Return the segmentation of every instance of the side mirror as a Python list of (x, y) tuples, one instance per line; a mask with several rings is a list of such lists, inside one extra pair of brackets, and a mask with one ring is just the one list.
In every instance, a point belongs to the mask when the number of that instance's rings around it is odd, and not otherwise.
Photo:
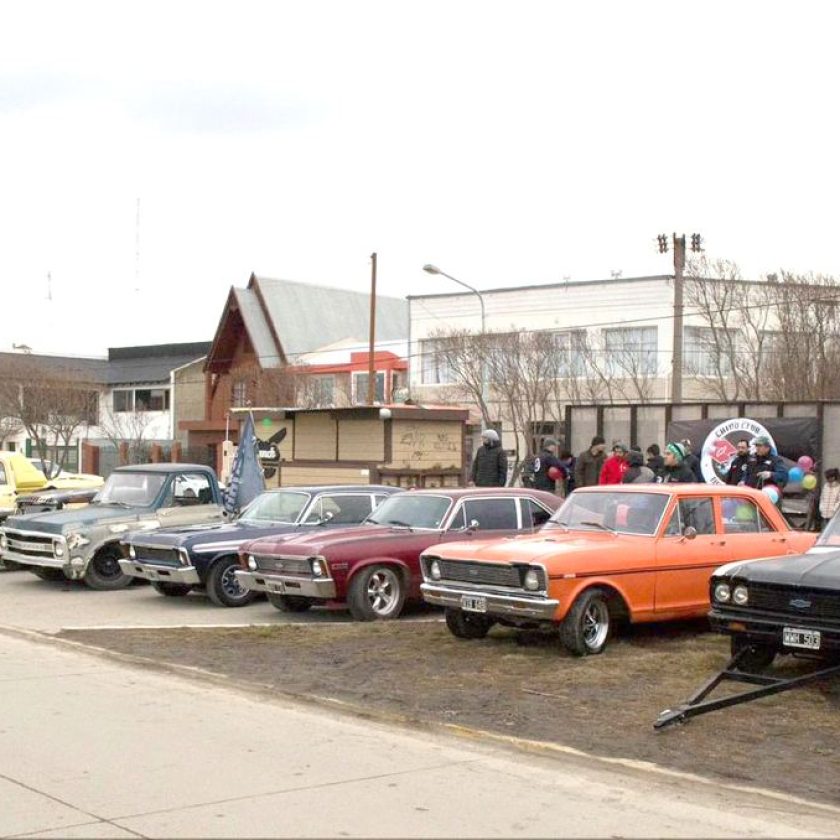
[(693, 540), (697, 535), (697, 529), (691, 526), (686, 526), (683, 532), (683, 537), (689, 540)]
[(317, 524), (325, 524), (331, 521), (334, 517), (334, 512), (330, 511), (326, 511)]
[(476, 530), (480, 528), (480, 522), (476, 519), (472, 519), (469, 524), (469, 530)]

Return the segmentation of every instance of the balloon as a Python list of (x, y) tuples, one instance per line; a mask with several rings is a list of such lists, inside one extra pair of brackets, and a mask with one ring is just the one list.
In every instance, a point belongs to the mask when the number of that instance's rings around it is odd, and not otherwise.
[(816, 476), (810, 473), (805, 475), (801, 482), (802, 486), (805, 490), (811, 490), (816, 487), (818, 482)]
[(550, 479), (554, 481), (559, 480), (563, 475), (562, 470), (555, 466), (551, 466), (547, 471), (547, 474)]
[(798, 460), (798, 465), (806, 472), (810, 471), (814, 465), (814, 461), (812, 457), (807, 455), (802, 455)]
[(749, 503), (738, 505), (737, 511), (736, 509), (734, 520), (741, 522), (751, 522), (755, 521), (755, 509), (753, 504)]
[(779, 488), (775, 485), (767, 485), (762, 488), (763, 492), (767, 495), (774, 504), (778, 503), (780, 496)]
[(801, 482), (805, 474), (805, 470), (798, 466), (793, 466), (789, 471), (789, 480), (792, 482)]

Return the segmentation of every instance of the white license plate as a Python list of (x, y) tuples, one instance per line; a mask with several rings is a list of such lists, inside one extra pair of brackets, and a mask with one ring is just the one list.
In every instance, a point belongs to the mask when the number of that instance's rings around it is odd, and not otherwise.
[(487, 601), (485, 597), (467, 596), (462, 596), (461, 601), (461, 608), (465, 611), (481, 613), (486, 613), (487, 609)]
[(783, 627), (783, 642), (784, 646), (801, 648), (813, 650), (819, 650), (821, 646), (821, 633), (817, 631), (786, 627)]
[(282, 582), (269, 582), (268, 587), (269, 591), (273, 593), (278, 593), (283, 594), (286, 590), (285, 584)]

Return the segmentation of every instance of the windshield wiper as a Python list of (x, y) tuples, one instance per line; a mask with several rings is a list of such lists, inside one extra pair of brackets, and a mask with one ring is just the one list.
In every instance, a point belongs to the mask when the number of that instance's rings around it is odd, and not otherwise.
[(387, 524), (406, 528), (410, 530), (413, 530), (412, 526), (402, 521), (393, 519), (389, 520)]
[(616, 533), (615, 530), (601, 523), (593, 521), (583, 521), (576, 524), (584, 526), (588, 526), (595, 527), (608, 532), (612, 533)]
[(568, 531), (569, 527), (568, 523), (551, 520), (547, 520), (541, 528), (560, 528), (564, 530)]
[(106, 502), (101, 502), (98, 504), (117, 506), (125, 508), (130, 508), (133, 506), (128, 503), (121, 501), (108, 501)]

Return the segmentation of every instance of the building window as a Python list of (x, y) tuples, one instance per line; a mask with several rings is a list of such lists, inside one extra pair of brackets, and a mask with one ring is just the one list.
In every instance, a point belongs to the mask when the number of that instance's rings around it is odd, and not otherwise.
[(584, 376), (586, 371), (585, 356), (586, 334), (585, 330), (575, 330), (573, 331), (556, 333), (555, 337), (557, 353), (557, 376), (561, 378)]
[(133, 390), (127, 389), (122, 389), (113, 391), (113, 408), (114, 412), (134, 412), (134, 394)]
[(308, 385), (311, 398), (311, 402), (314, 407), (323, 407), (335, 405), (335, 401), (336, 379), (334, 375), (318, 375), (310, 377)]
[(722, 330), (716, 330), (709, 327), (687, 326), (684, 329), (684, 369), (687, 373), (699, 376), (706, 376), (731, 375), (730, 341), (733, 337)]
[(424, 340), (420, 342), (421, 364), (421, 380), (423, 384), (451, 384), (456, 381), (454, 373), (447, 361), (445, 354), (441, 349), (441, 342), (437, 340)]
[(244, 407), (248, 404), (247, 386), (247, 382), (243, 380), (238, 380), (233, 383), (232, 388), (232, 407)]
[(137, 411), (165, 411), (169, 410), (170, 400), (170, 394), (169, 389), (158, 388), (156, 389), (139, 389), (135, 390), (135, 403)]
[[(353, 373), (353, 403), (359, 405), (367, 403), (369, 375), (368, 373)], [(385, 372), (377, 372), (375, 375), (375, 390), (374, 401), (380, 403), (385, 402)]]
[(657, 327), (648, 327), (608, 329), (604, 331), (604, 339), (606, 355), (606, 366), (607, 374), (616, 377), (646, 375), (654, 375), (657, 371)]

